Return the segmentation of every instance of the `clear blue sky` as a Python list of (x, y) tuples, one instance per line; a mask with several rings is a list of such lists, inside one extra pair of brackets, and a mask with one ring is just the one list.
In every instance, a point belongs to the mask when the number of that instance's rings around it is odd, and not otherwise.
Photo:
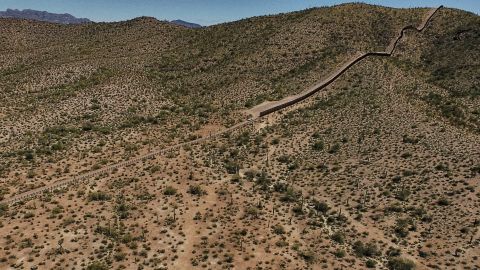
[[(58, 13), (69, 13), (77, 17), (85, 17), (95, 21), (116, 21), (129, 19), (140, 16), (151, 16), (163, 20), (180, 19), (204, 25), (208, 25), (255, 16), (300, 10), (311, 7), (328, 6), (352, 1), (332, 0), (0, 0), (0, 11), (8, 8), (23, 9), (27, 8)], [(480, 15), (480, 0), (364, 0), (362, 2), (394, 7), (420, 7), (444, 5), (474, 12)]]

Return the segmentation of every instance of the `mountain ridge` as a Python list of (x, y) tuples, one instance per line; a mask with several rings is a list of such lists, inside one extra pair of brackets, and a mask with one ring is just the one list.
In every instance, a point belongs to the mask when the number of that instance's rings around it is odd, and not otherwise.
[[(53, 23), (66, 24), (75, 24), (94, 23), (93, 21), (87, 18), (78, 18), (68, 13), (54, 13), (46, 11), (42, 11), (30, 9), (25, 9), (21, 10), (17, 9), (11, 9), (9, 8), (4, 11), (0, 11), (0, 18), (21, 19)], [(176, 25), (194, 29), (203, 27), (202, 25), (185, 21), (180, 19), (175, 19), (177, 20), (165, 21), (169, 23)], [(157, 18), (148, 16), (141, 16), (125, 21), (137, 21), (142, 20), (157, 21), (161, 22)]]
[(47, 22), (65, 24), (75, 24), (88, 23), (92, 21), (85, 18), (78, 18), (72, 15), (67, 13), (61, 14), (57, 13), (53, 13), (45, 11), (41, 11), (30, 9), (25, 9), (21, 10), (15, 9), (8, 9), (5, 11), (0, 11), (0, 18), (8, 18), (27, 19), (39, 21), (43, 21)]

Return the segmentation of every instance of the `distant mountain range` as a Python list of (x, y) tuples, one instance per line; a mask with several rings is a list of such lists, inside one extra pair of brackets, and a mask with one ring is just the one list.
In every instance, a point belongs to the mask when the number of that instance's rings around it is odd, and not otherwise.
[[(5, 11), (0, 11), (0, 18), (8, 18), (27, 19), (40, 21), (44, 21), (53, 23), (68, 24), (76, 24), (92, 22), (92, 21), (86, 18), (78, 18), (68, 13), (64, 14), (60, 14), (52, 13), (45, 11), (40, 11), (28, 9), (21, 10), (15, 9), (8, 9)], [(189, 28), (201, 28), (202, 26), (198, 24), (188, 22), (181, 20), (174, 20), (169, 22), (171, 23)]]
[(189, 28), (200, 28), (203, 26), (198, 24), (188, 22), (181, 20), (174, 20), (172, 21), (171, 22), (171, 23), (182, 26)]
[(92, 22), (88, 19), (84, 18), (77, 18), (70, 14), (59, 14), (51, 13), (44, 11), (40, 11), (28, 9), (21, 10), (15, 9), (8, 9), (5, 11), (0, 11), (0, 18), (11, 18), (26, 19), (56, 23), (65, 24), (74, 24), (85, 23)]

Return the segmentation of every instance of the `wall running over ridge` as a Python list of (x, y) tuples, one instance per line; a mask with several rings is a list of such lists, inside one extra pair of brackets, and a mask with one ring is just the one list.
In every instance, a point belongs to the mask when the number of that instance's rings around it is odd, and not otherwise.
[(295, 99), (288, 100), (281, 104), (277, 104), (272, 107), (262, 111), (259, 114), (260, 117), (267, 115), (285, 108), (295, 104), (306, 99), (324, 88), (333, 82), (346, 71), (351, 67), (365, 58), (369, 56), (391, 56), (396, 48), (397, 44), (403, 38), (405, 30), (415, 30), (420, 33), (426, 26), (433, 16), (442, 6), (431, 10), (430, 10), (422, 22), (418, 27), (411, 25), (406, 26), (402, 28), (398, 35), (389, 45), (385, 51), (381, 52), (375, 52), (363, 53), (355, 57), (349, 61), (331, 75), (326, 79), (312, 88), (294, 98)]

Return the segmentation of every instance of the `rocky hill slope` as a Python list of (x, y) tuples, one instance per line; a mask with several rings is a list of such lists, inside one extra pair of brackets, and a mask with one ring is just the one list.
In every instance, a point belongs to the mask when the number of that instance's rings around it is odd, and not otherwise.
[[(212, 268), (313, 269), (361, 269), (374, 266), (380, 269), (478, 268), (480, 204), (480, 133), (479, 60), (480, 17), (462, 10), (440, 9), (422, 33), (408, 31), (391, 58), (370, 58), (351, 69), (323, 91), (294, 106), (202, 144), (182, 148), (93, 178), (89, 181), (14, 206), (0, 205), (1, 267), (99, 269), (131, 267), (166, 269)], [(125, 22), (75, 25), (62, 25), (0, 18), (0, 195), (5, 198), (178, 143), (206, 136), (247, 119), (246, 110), (264, 101), (298, 93), (324, 77), (358, 52), (383, 51), (402, 26), (419, 24), (428, 9), (395, 9), (359, 4), (352, 4), (256, 18), (194, 30), (145, 17)]]

